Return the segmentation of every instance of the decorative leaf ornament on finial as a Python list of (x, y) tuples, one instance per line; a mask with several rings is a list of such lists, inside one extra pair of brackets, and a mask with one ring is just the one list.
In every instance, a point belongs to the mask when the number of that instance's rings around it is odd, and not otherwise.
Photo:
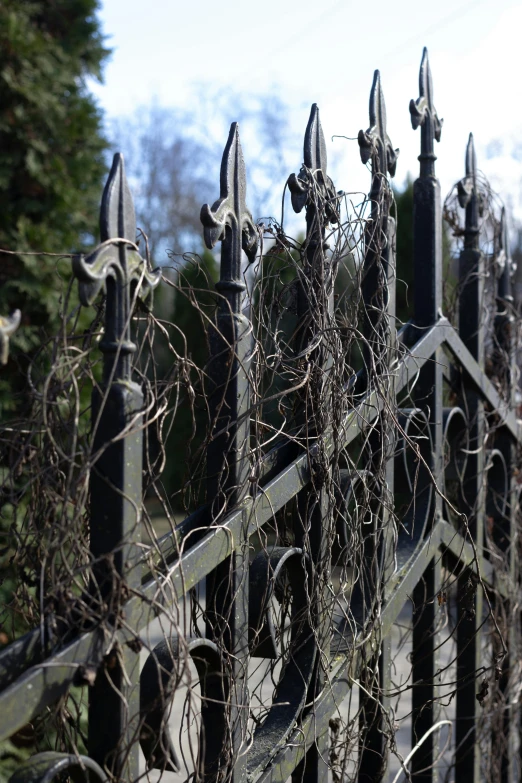
[(159, 282), (161, 275), (159, 270), (151, 271), (146, 260), (141, 256), (136, 243), (136, 224), (133, 200), (126, 177), (123, 156), (116, 152), (103, 195), (100, 213), (101, 244), (87, 256), (80, 255), (73, 259), (73, 271), (79, 282), (79, 293), (82, 304), (91, 306), (102, 290), (106, 291), (105, 333), (99, 348), (105, 354), (104, 375), (106, 381), (113, 375), (116, 380), (128, 380), (130, 376), (130, 356), (136, 348), (130, 337), (130, 323), (132, 312), (132, 300), (137, 287), (143, 300)]
[(433, 84), (427, 48), (424, 46), (419, 75), (419, 97), (415, 102), (412, 98), (409, 107), (412, 125), (414, 130), (421, 126), (421, 154), (418, 160), (428, 163), (426, 167), (421, 166), (421, 174), (433, 174), (434, 170), (433, 162), (436, 158), (434, 154), (434, 140), (440, 142), (443, 120), (439, 120), (433, 101)]
[[(203, 205), (200, 216), (204, 229), (204, 239), (208, 248), (212, 249), (218, 241), (223, 241), (223, 254), (221, 264), (221, 283), (234, 282), (241, 283), (241, 248), (245, 252), (250, 262), (254, 261), (257, 251), (259, 238), (252, 216), (246, 204), (246, 176), (244, 160), (240, 141), (238, 123), (234, 122), (231, 126), (221, 165), (220, 182), (220, 197), (210, 208), (208, 204)], [(218, 290), (224, 287), (218, 284)]]
[(0, 316), (0, 364), (4, 366), (7, 362), (9, 354), (9, 338), (15, 333), (19, 326), (21, 318), (20, 310), (17, 309), (7, 317), (3, 316)]
[(310, 115), (305, 134), (304, 143), (303, 167), (298, 175), (292, 173), (288, 180), (288, 186), (291, 193), (292, 206), (295, 212), (300, 213), (305, 206), (312, 204), (312, 192), (310, 176), (312, 176), (318, 188), (320, 197), (323, 203), (326, 221), (338, 223), (338, 216), (336, 208), (337, 198), (332, 180), (327, 174), (327, 157), (325, 141), (320, 119), (318, 106), (314, 103), (311, 108)]
[(380, 72), (375, 70), (369, 103), (370, 125), (368, 131), (359, 130), (358, 141), (360, 148), (361, 161), (365, 164), (371, 159), (372, 163), (372, 174), (385, 176), (387, 171), (392, 178), (395, 174), (399, 149), (394, 149), (386, 128), (386, 110), (384, 97), (381, 85)]

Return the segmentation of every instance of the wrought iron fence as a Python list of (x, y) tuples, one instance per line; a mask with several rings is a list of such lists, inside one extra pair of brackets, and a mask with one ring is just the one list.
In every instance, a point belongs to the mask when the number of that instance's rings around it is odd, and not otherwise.
[[(443, 258), (443, 215), (433, 147), (441, 132), (426, 49), (420, 69), (420, 97), (409, 105), (413, 128), (421, 128), (420, 174), (414, 185), (414, 284), (411, 319), (402, 325), (397, 320), (394, 198), (388, 176), (394, 176), (398, 153), (389, 140), (380, 74), (376, 70), (370, 98), (370, 128), (358, 134), (361, 158), (371, 171), (371, 192), (362, 204), (335, 188), (328, 174), (325, 139), (315, 103), (305, 133), (303, 166), (287, 180), (293, 209), (306, 215), (306, 238), (294, 241), (276, 221), (257, 225), (247, 207), (245, 167), (237, 123), (232, 125), (221, 165), (220, 199), (201, 210), (205, 244), (222, 247), (213, 310), (205, 311), (194, 292), (187, 293), (207, 327), (210, 359), (204, 368), (194, 368), (165, 323), (155, 318), (145, 296), (161, 282), (136, 245), (136, 223), (122, 158), (117, 154), (102, 199), (99, 247), (72, 262), (82, 306), (97, 305), (94, 323), (85, 328), (76, 309), (40, 373), (32, 369), (33, 427), (11, 422), (3, 428), (3, 515), (12, 514), (10, 555), (21, 565), (9, 610), (35, 626), (0, 651), (0, 736), (17, 739), (30, 727), (30, 745), (46, 748), (18, 762), (10, 783), (59, 777), (133, 781), (154, 773), (208, 781), (380, 781), (392, 774), (415, 780), (520, 780), (520, 622), (518, 445), (522, 437), (516, 413), (518, 316), (511, 294), (512, 271), (504, 212), (499, 213), (479, 172), (470, 135), (464, 177), (444, 205), (460, 250), (457, 261)], [(203, 476), (207, 499), (177, 522), (161, 480), (162, 436), (183, 404), (193, 412), (197, 400), (209, 425), (188, 472), (196, 496)], [(160, 338), (170, 348), (171, 374), (159, 380), (153, 356)], [(155, 496), (171, 529), (159, 536), (148, 511)], [(92, 405), (85, 404), (85, 387), (92, 387)]]

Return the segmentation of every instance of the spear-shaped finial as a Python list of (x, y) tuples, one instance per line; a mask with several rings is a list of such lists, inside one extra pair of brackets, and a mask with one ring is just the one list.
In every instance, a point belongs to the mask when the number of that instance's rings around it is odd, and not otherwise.
[(473, 179), (474, 182), (476, 179), (476, 171), (477, 167), (473, 133), (470, 133), (466, 150), (466, 161), (465, 159), (466, 176)]
[(460, 206), (466, 210), (465, 227), (465, 246), (478, 248), (479, 216), (482, 211), (482, 200), (477, 185), (477, 167), (473, 133), (470, 133), (466, 150), (465, 163), (465, 168), (466, 176), (457, 184), (458, 199)]
[(498, 238), (498, 247), (495, 260), (498, 267), (499, 276), (498, 289), (498, 297), (505, 301), (512, 299), (512, 292), (511, 279), (516, 269), (516, 265), (512, 260), (509, 248), (509, 240), (505, 207), (502, 206)]
[(434, 140), (440, 141), (443, 120), (439, 120), (433, 101), (433, 85), (427, 47), (424, 47), (419, 74), (419, 98), (415, 101), (411, 99), (409, 107), (413, 130), (421, 125), (421, 153), (419, 157), (421, 164), (421, 176), (434, 176), (434, 162), (436, 158), (434, 154)]
[(497, 266), (499, 275), (503, 274), (508, 263), (508, 243), (505, 207), (502, 206), (498, 233), (496, 239), (496, 243), (497, 245), (495, 255), (495, 262)]
[(320, 170), (326, 179), (327, 173), (327, 155), (324, 135), (320, 119), (318, 106), (315, 102), (311, 108), (310, 115), (305, 134), (304, 143), (304, 164), (311, 170)]
[[(104, 376), (106, 380), (111, 376), (116, 362), (114, 376), (115, 380), (128, 380), (130, 376), (130, 355), (136, 349), (130, 338), (130, 326), (132, 302), (131, 291), (134, 285), (139, 286), (143, 299), (160, 282), (161, 274), (159, 270), (151, 271), (147, 262), (140, 254), (136, 245), (136, 221), (133, 201), (125, 172), (123, 156), (117, 152), (104, 190), (100, 212), (100, 224), (101, 244), (87, 256), (79, 255), (73, 259), (73, 271), (79, 282), (79, 293), (82, 304), (91, 305), (102, 290), (106, 290), (107, 294), (104, 336), (99, 346), (107, 358), (104, 365)], [(110, 279), (113, 285), (106, 285)]]
[(291, 193), (292, 206), (297, 213), (301, 212), (304, 206), (310, 204), (311, 190), (310, 176), (314, 177), (315, 182), (318, 187), (323, 202), (325, 219), (331, 222), (338, 222), (338, 217), (336, 209), (336, 196), (334, 186), (327, 174), (327, 155), (324, 135), (320, 119), (318, 105), (313, 103), (304, 138), (304, 152), (303, 159), (304, 165), (298, 175), (292, 174), (288, 180), (288, 186)]
[(246, 172), (239, 134), (239, 124), (232, 122), (221, 165), (220, 182), (220, 197), (210, 208), (208, 204), (203, 205), (200, 216), (204, 229), (204, 240), (209, 249), (213, 248), (219, 240), (222, 244), (221, 269), (220, 281), (216, 284), (216, 288), (224, 293), (229, 292), (233, 296), (245, 289), (245, 285), (241, 277), (241, 249), (245, 252), (251, 263), (255, 258), (259, 240), (252, 216), (246, 204)]
[(475, 151), (473, 133), (470, 133), (466, 149), (465, 164), (465, 176), (458, 184), (458, 197), (459, 203), (462, 208), (466, 208), (470, 202), (476, 190), (476, 155)]
[(386, 175), (387, 171), (393, 177), (395, 173), (399, 149), (394, 149), (386, 128), (386, 110), (384, 97), (381, 85), (380, 72), (376, 69), (370, 96), (369, 108), (370, 120), (370, 127), (366, 132), (360, 130), (358, 136), (361, 159), (364, 164), (372, 159), (372, 171), (374, 175)]
[(227, 227), (237, 232), (237, 237), (241, 242), (241, 246), (251, 261), (255, 258), (258, 240), (258, 235), (255, 229), (252, 216), (246, 204), (246, 172), (239, 134), (239, 126), (237, 122), (232, 122), (229, 135), (222, 159), (220, 175), (220, 197), (210, 208), (208, 204), (204, 204), (201, 210), (201, 221), (204, 227), (204, 239), (208, 248), (212, 249), (218, 241), (225, 241)]

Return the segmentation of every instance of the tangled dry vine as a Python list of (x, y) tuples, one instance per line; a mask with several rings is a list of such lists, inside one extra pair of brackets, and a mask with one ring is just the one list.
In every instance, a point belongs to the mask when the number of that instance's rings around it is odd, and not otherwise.
[[(520, 315), (511, 293), (512, 266), (503, 207), (477, 170), (472, 136), (468, 143), (465, 175), (445, 201), (444, 216), (453, 236), (452, 254), (444, 258), (442, 208), (433, 152), (441, 133), (426, 50), (420, 71), (420, 97), (410, 105), (413, 127), (421, 130), (420, 175), (414, 190), (414, 287), (410, 320), (400, 324), (394, 305), (400, 259), (395, 259), (396, 222), (391, 184), (399, 156), (388, 136), (383, 93), (378, 70), (370, 94), (370, 128), (359, 133), (360, 155), (372, 178), (368, 197), (336, 189), (328, 174), (325, 139), (315, 103), (305, 134), (303, 166), (287, 183), (293, 210), (305, 213), (305, 236), (288, 236), (282, 218), (255, 222), (247, 206), (245, 165), (237, 125), (233, 123), (223, 157), (220, 198), (200, 212), (206, 245), (221, 248), (218, 282), (202, 256), (173, 257), (171, 270), (151, 271), (144, 234), (137, 245), (134, 210), (121, 156), (116, 155), (101, 204), (101, 243), (89, 256), (72, 258), (72, 276), (63, 275), (62, 328), (31, 356), (25, 399), (1, 425), (2, 575), (11, 598), (1, 610), (0, 711), (4, 774), (14, 783), (70, 774), (124, 782), (151, 776), (198, 781), (378, 781), (386, 778), (507, 781), (520, 773), (520, 549), (518, 379)], [(152, 288), (170, 294), (154, 309)]]

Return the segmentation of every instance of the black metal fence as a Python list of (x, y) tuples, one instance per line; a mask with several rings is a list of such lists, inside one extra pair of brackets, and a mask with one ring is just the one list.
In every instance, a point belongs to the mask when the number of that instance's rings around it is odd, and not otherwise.
[[(371, 171), (371, 192), (363, 207), (335, 188), (327, 173), (326, 146), (315, 103), (305, 134), (303, 167), (287, 181), (293, 208), (306, 213), (306, 238), (292, 242), (279, 224), (255, 224), (246, 203), (246, 174), (237, 125), (233, 123), (222, 161), (220, 199), (200, 212), (207, 247), (222, 246), (214, 318), (206, 317), (211, 358), (202, 372), (209, 426), (204, 445), (207, 501), (163, 535), (144, 539), (144, 478), (150, 475), (150, 433), (164, 410), (144, 387), (152, 375), (136, 371), (143, 344), (132, 340), (131, 327), (136, 306), (147, 321), (145, 295), (161, 281), (135, 245), (136, 223), (121, 156), (115, 156), (101, 206), (101, 245), (72, 264), (83, 306), (105, 301), (94, 319), (104, 370), (92, 376), (91, 437), (85, 462), (73, 460), (63, 486), (90, 487), (67, 498), (88, 519), (87, 556), (79, 565), (65, 544), (59, 557), (42, 557), (34, 590), (35, 627), (0, 651), (0, 736), (4, 741), (49, 714), (67, 727), (73, 703), (81, 714), (78, 731), (49, 736), (47, 748), (20, 763), (10, 782), (70, 777), (134, 781), (152, 771), (212, 781), (384, 780), (391, 772), (415, 780), (520, 780), (520, 621), (518, 449), (522, 436), (516, 413), (518, 316), (511, 294), (512, 271), (504, 215), (495, 214), (477, 170), (472, 136), (467, 147), (465, 176), (444, 206), (461, 249), (457, 260), (444, 257), (442, 205), (433, 144), (441, 138), (426, 50), (420, 69), (420, 97), (410, 105), (413, 128), (421, 128), (420, 174), (414, 185), (414, 286), (411, 317), (404, 325), (397, 322), (394, 199), (387, 174), (394, 176), (398, 153), (389, 140), (379, 72), (375, 73), (370, 100), (370, 129), (359, 134), (360, 156)], [(50, 561), (68, 575), (67, 589), (45, 601)], [(173, 703), (181, 730), (168, 727)], [(190, 401), (193, 390), (187, 381), (180, 394)], [(72, 390), (73, 361), (64, 373)]]

